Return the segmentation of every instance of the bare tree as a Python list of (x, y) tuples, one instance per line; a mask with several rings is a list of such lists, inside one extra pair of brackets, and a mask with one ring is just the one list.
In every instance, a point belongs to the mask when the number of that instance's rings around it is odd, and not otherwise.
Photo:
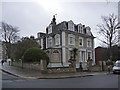
[(2, 27), (1, 25), (2, 29), (1, 27), (2, 31), (1, 33), (2, 37), (2, 38), (6, 46), (6, 52), (8, 57), (10, 58), (11, 48), (12, 43), (16, 42), (19, 38), (18, 31), (19, 33), (18, 27), (15, 27), (4, 22), (1, 23)]
[(112, 54), (111, 49), (112, 46), (117, 44), (118, 40), (117, 30), (118, 32), (117, 28), (119, 24), (118, 21), (117, 16), (113, 14), (108, 15), (110, 16), (103, 16), (101, 17), (103, 22), (102, 24), (97, 25), (98, 29), (98, 34), (99, 32), (100, 36), (102, 39), (99, 38), (99, 40), (103, 43), (107, 45), (110, 51), (110, 60), (112, 58)]
[(15, 27), (6, 23), (2, 22), (2, 37), (4, 41), (9, 43), (13, 43), (19, 38), (18, 33), (19, 32), (18, 27)]

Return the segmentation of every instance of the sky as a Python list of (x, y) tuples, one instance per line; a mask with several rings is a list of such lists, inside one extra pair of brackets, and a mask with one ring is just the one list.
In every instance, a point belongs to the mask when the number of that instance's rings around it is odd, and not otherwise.
[(96, 0), (90, 2), (86, 1), (72, 0), (63, 0), (41, 0), (23, 1), (19, 1), (19, 2), (16, 0), (12, 1), (6, 0), (8, 1), (2, 1), (0, 4), (2, 8), (2, 21), (3, 21), (11, 25), (19, 27), (21, 37), (30, 36), (32, 35), (36, 37), (38, 32), (45, 32), (46, 28), (50, 23), (52, 19), (53, 15), (57, 14), (56, 16), (56, 20), (57, 24), (63, 21), (67, 21), (72, 20), (75, 24), (79, 24), (80, 23), (86, 26), (92, 27), (91, 28), (91, 30), (94, 36), (96, 37), (95, 42), (95, 47), (96, 47), (102, 44), (100, 42), (97, 38), (98, 34), (96, 29), (98, 24), (102, 23), (101, 18), (101, 16), (107, 16), (112, 13), (113, 13), (116, 15), (118, 15), (118, 9), (117, 0), (116, 2), (112, 2), (107, 0), (101, 2), (95, 1)]

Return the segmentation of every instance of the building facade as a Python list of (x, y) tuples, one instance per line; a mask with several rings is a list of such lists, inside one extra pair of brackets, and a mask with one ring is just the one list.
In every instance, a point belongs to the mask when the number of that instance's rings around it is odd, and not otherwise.
[(2, 51), (3, 53), (2, 46), (2, 41), (0, 39), (0, 63), (3, 58), (3, 54)]
[[(68, 21), (64, 21), (58, 24), (56, 24), (56, 20), (55, 15), (49, 25), (46, 29), (46, 35), (45, 37), (41, 37), (41, 49), (45, 49), (46, 52), (48, 55), (50, 59), (50, 63), (49, 63), (48, 67), (65, 67), (69, 66), (70, 63), (69, 62), (70, 59), (73, 55), (73, 51), (72, 53), (73, 48), (77, 48), (76, 64), (76, 68), (78, 68), (80, 67), (80, 63), (82, 63), (82, 65), (83, 69), (87, 69), (87, 62), (88, 58), (91, 58), (93, 60), (93, 64), (95, 63), (95, 59), (94, 42), (94, 36), (92, 35), (91, 28), (89, 26), (85, 27), (86, 26), (81, 24), (81, 23), (76, 25), (72, 20)], [(44, 45), (46, 45), (46, 47), (44, 48)]]
[[(118, 21), (120, 24), (120, 0), (118, 3)], [(119, 23), (118, 30), (118, 44), (120, 47), (120, 25)]]

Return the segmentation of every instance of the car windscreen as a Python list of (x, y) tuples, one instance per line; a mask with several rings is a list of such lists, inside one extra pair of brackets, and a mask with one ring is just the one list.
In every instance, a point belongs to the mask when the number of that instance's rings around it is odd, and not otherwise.
[(120, 63), (116, 63), (115, 66), (120, 67)]

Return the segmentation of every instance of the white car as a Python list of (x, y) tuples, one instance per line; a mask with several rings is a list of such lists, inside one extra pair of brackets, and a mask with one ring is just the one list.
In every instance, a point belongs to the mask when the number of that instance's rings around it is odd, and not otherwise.
[(120, 60), (117, 60), (115, 63), (114, 67), (113, 68), (113, 73), (120, 73)]

